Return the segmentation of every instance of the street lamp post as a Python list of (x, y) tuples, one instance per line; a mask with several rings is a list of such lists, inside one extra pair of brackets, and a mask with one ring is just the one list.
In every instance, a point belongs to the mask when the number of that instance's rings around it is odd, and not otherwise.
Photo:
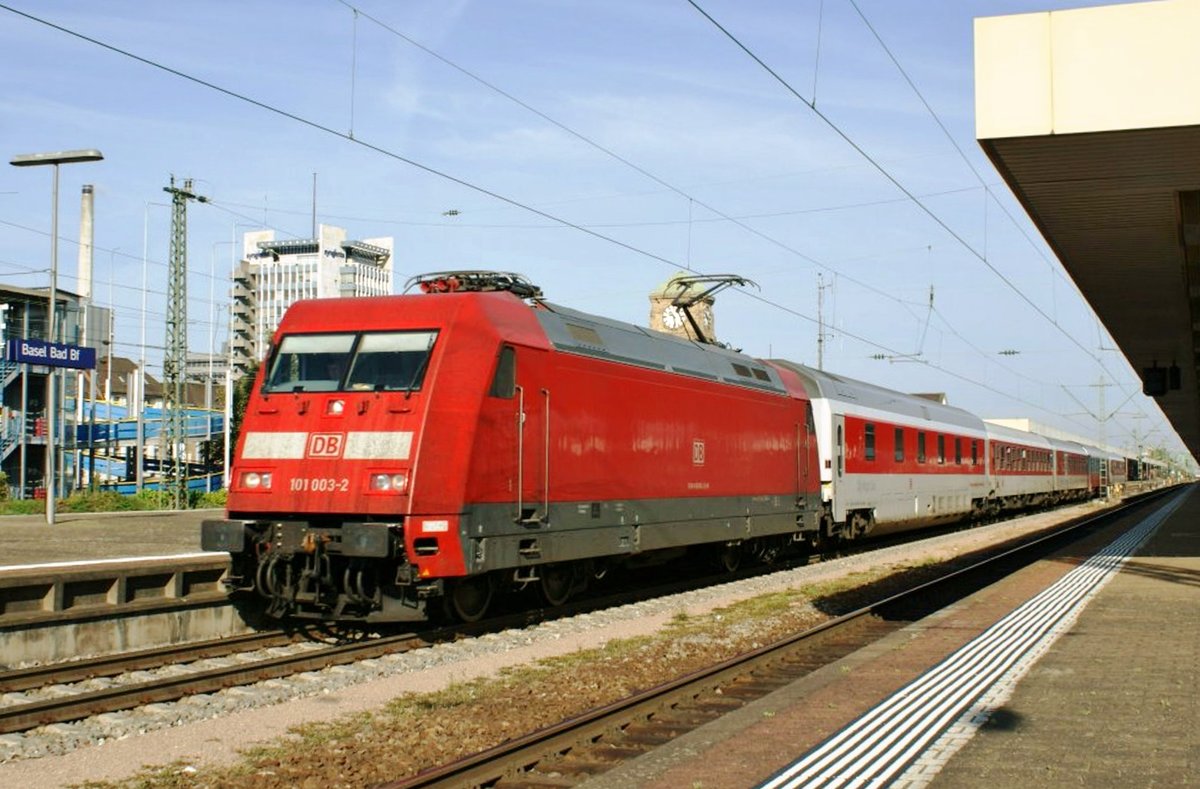
[(208, 369), (205, 385), (205, 405), (207, 416), (207, 435), (206, 439), (209, 448), (204, 459), (205, 463), (205, 492), (212, 492), (212, 464), (211, 449), (213, 438), (214, 373), (216, 322), (215, 281), (216, 266), (215, 261), (217, 247), (227, 245), (235, 246), (235, 240), (213, 242), (210, 260), (210, 311)]
[[(17, 167), (47, 165), (53, 165), (51, 248), (51, 261), (48, 306), (48, 342), (54, 342), (56, 338), (56, 283), (57, 277), (59, 165), (64, 164), (98, 161), (103, 159), (103, 155), (96, 149), (79, 150), (20, 155), (11, 158), (10, 164)], [(51, 525), (55, 524), (56, 489), (55, 436), (56, 424), (55, 367), (50, 367), (47, 377), (46, 458), (44, 487), (46, 491), (46, 522)]]

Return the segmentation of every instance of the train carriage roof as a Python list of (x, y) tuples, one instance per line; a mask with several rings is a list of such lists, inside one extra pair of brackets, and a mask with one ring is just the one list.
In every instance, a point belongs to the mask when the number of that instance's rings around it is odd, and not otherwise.
[(540, 301), (541, 307), (535, 313), (549, 340), (559, 351), (676, 373), (685, 376), (784, 394), (788, 392), (777, 371), (745, 354), (718, 346), (699, 343), (642, 327), (581, 312), (555, 304)]
[(926, 420), (954, 426), (983, 431), (982, 419), (963, 409), (942, 404), (930, 399), (891, 390), (872, 384), (836, 375), (785, 360), (771, 359), (770, 363), (792, 371), (799, 375), (812, 398), (823, 398), (839, 402), (855, 404), (862, 407), (893, 414), (907, 420)]
[(1071, 440), (1052, 437), (1046, 437), (1050, 444), (1056, 451), (1067, 452), (1083, 455), (1089, 455), (1089, 448), (1084, 444)]

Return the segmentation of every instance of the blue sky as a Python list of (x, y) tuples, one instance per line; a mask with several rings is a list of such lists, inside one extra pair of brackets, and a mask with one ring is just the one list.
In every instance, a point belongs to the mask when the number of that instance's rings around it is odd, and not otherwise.
[[(826, 369), (905, 391), (944, 391), (952, 402), (987, 417), (1024, 417), (1097, 439), (1101, 414), (1109, 443), (1181, 446), (1159, 411), (1007, 190), (974, 141), (972, 18), (1098, 4), (1030, 1), (826, 0), (697, 2), (805, 99), (793, 95), (684, 0), (385, 2), (381, 0), (169, 3), (2, 0), (3, 4), (304, 119), (307, 125), (0, 9), (0, 150), (14, 154), (95, 147), (106, 161), (61, 169), (60, 283), (74, 287), (80, 184), (96, 184), (95, 299), (116, 308), (118, 352), (136, 359), (140, 352), (143, 228), (147, 231), (149, 357), (160, 365), (168, 249), (167, 179), (190, 177), (213, 204), (189, 206), (189, 346), (207, 351), (215, 291), (215, 345), (223, 343), (232, 239), (249, 229), (272, 226), (280, 237), (310, 237), (313, 173), (317, 174), (317, 221), (346, 227), (352, 237), (394, 236), (398, 290), (413, 273), (454, 268), (494, 268), (525, 273), (555, 302), (644, 325), (649, 292), (681, 268), (740, 274), (758, 283), (760, 300), (730, 291), (716, 304), (719, 337), (749, 353), (816, 363), (818, 273), (825, 282)], [(6, 167), (0, 178), (0, 282), (37, 288), (47, 283), (50, 172)], [(412, 165), (406, 159), (537, 210), (540, 215)], [(864, 15), (937, 116), (932, 116), (863, 20)]]

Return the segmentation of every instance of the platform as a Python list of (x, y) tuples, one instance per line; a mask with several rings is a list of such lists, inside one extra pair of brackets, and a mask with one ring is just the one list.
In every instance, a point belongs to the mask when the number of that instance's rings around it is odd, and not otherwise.
[(0, 569), (11, 566), (104, 559), (118, 559), (148, 556), (171, 556), (200, 552), (200, 522), (207, 518), (224, 517), (221, 509), (199, 509), (183, 511), (146, 511), (103, 513), (58, 513), (55, 526), (46, 525), (44, 515), (0, 516)]
[(1045, 786), (1200, 786), (1200, 577), (1200, 492), (1193, 486), (1168, 495), (1159, 506), (1097, 534), (1061, 555), (1044, 560), (793, 684), (586, 783), (589, 789), (628, 787), (792, 787), (860, 785), (957, 787), (982, 785), (1015, 789)]

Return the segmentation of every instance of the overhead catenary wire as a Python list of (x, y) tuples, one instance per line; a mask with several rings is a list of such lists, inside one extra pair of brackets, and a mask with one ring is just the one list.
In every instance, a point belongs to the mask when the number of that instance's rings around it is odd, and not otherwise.
[[(502, 202), (634, 253), (676, 268), (681, 268), (698, 273), (678, 262), (604, 234), (522, 202), (360, 138), (354, 138), (329, 126), (187, 73), (58, 24), (1, 3), (0, 8), (78, 39), (253, 106), (321, 132), (341, 139)], [(845, 333), (862, 343), (893, 353), (893, 349), (863, 337)]]
[(976, 249), (876, 160), (840, 127), (811, 101), (807, 99), (736, 36), (705, 10), (694, 0), (686, 0), (692, 7), (798, 100), (802, 103), (848, 145), (866, 160), (886, 179), (969, 253), (983, 264), (1025, 303), (1104, 369), (1103, 361), (1046, 312)]
[[(768, 242), (887, 299), (903, 302), (892, 295), (809, 256), (743, 223), (740, 219), (761, 217), (731, 217), (585, 135), (561, 122), (511, 93), (345, 0), (335, 1), (354, 12), (356, 22), (360, 14), (383, 29), (470, 79), (509, 100), (559, 129), (688, 200), (688, 265), (684, 267), (690, 269), (690, 228), (695, 221), (692, 216), (693, 205), (697, 204), (721, 218), (707, 221), (729, 221)], [(905, 196), (897, 202), (914, 202), (991, 270), (1023, 299), (1066, 335), (1055, 318), (1045, 313), (1014, 284), (939, 218), (916, 196), (904, 187), (879, 163), (834, 126), (835, 130), (863, 157), (897, 186)], [(990, 193), (988, 186), (953, 137), (862, 12), (855, 6), (861, 17), (958, 153), (964, 159), (984, 191), (985, 207)], [(818, 20), (817, 54), (814, 66), (813, 100), (809, 103), (763, 62), (747, 50), (750, 55), (815, 112), (817, 75), (820, 65), (820, 50), (824, 5), (822, 0)], [(589, 223), (585, 226), (593, 229), (638, 226), (633, 224), (607, 225)], [(1083, 345), (1078, 346), (1087, 353), (1104, 369), (1103, 360), (1093, 355)], [(694, 7), (716, 24), (694, 1)], [(1016, 224), (1015, 219), (1004, 209), (1011, 223)], [(817, 113), (826, 123), (832, 125), (829, 119)], [(668, 223), (638, 223), (643, 226)]]
[[(325, 213), (325, 218), (374, 224), (455, 229), (468, 228), (489, 229), (536, 230), (542, 229), (557, 230), (562, 226), (555, 224), (478, 223), (457, 221), (451, 223), (444, 221), (416, 221), (331, 214)], [(908, 198), (900, 197), (883, 200), (868, 201), (738, 215), (732, 218), (737, 220), (782, 218), (908, 203)], [(657, 220), (613, 223), (581, 223), (592, 229), (610, 229), (679, 226), (689, 224), (717, 224), (732, 221), (720, 216), (704, 218)], [(966, 187), (927, 193), (921, 197), (942, 197), (975, 191), (977, 187)], [(839, 276), (854, 279), (838, 269), (831, 263), (825, 262), (819, 266)], [(275, 208), (271, 212), (295, 215), (308, 215), (306, 210)], [(217, 206), (254, 207), (247, 204), (210, 200), (209, 204)]]
[[(851, 5), (894, 66), (957, 153), (959, 157), (971, 172), (985, 192), (985, 205), (989, 201), (995, 204), (1003, 213), (1011, 226), (1018, 231), (1037, 255), (1046, 263), (1053, 278), (1067, 282), (1083, 298), (1075, 284), (1054, 261), (1047, 257), (1042, 246), (1035, 243), (1025, 227), (1013, 215), (1008, 206), (999, 200), (943, 121), (863, 11), (856, 0), (849, 0)], [(1051, 290), (1052, 306), (1057, 309)], [(1099, 365), (1104, 368), (1103, 361)]]
[[(537, 108), (508, 91), (432, 49), (392, 26), (345, 0), (335, 0), (340, 4), (470, 79), (514, 103), (565, 133), (631, 169), (675, 194), (729, 222), (759, 238), (813, 265), (831, 272), (888, 298), (892, 298), (889, 294), (836, 269), (813, 257), (796, 249), (700, 199), (629, 159)], [(578, 227), (590, 228), (611, 226), (586, 224)], [(683, 265), (686, 270), (693, 271), (688, 265)]]
[[(672, 267), (695, 271), (685, 265), (535, 207), (373, 143), (354, 137), (311, 119), (224, 87), (42, 18), (1, 3), (0, 9), (190, 82), (325, 134), (339, 138), (368, 150), (456, 184), (477, 193), (580, 232), (591, 237)], [(890, 354), (897, 354), (897, 350), (881, 343), (842, 329), (840, 335)], [(769, 299), (744, 291), (738, 291), (749, 297), (806, 320), (816, 322), (813, 318)], [(816, 265), (823, 266), (820, 262), (771, 238), (746, 225), (747, 230)], [(980, 386), (975, 380), (938, 366), (928, 365), (964, 382)], [(1017, 402), (1023, 402), (1035, 408), (1041, 407), (1012, 395), (1005, 395)], [(696, 202), (717, 214), (721, 213), (697, 200)], [(848, 279), (843, 272), (834, 272)], [(878, 163), (870, 160), (877, 169)], [(870, 288), (866, 283), (858, 283)]]
[[(1075, 282), (1066, 276), (1062, 268), (1046, 256), (1043, 247), (1035, 242), (1023, 224), (1017, 221), (1007, 205), (999, 200), (948, 128), (866, 15), (856, 0), (848, 0), (851, 5), (896, 69), (978, 182), (984, 188), (985, 202), (984, 220), (986, 233), (986, 205), (990, 201), (1000, 209), (1010, 224), (1025, 240), (1033, 251), (1046, 263), (1051, 275), (1051, 306), (1057, 313), (1057, 304), (1053, 288), (1054, 280), (1059, 279), (1067, 283), (1081, 300), (1086, 301)], [(1116, 378), (1105, 364), (1102, 357), (1094, 356), (1098, 364), (1110, 378)], [(1139, 411), (1145, 417), (1144, 412), (1139, 406)]]

